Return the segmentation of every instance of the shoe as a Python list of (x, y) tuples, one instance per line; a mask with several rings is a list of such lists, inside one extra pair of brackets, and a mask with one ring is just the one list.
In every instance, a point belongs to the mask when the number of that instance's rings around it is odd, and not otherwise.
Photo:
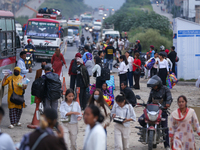
[(15, 125), (17, 126), (21, 126), (21, 123), (19, 122)]
[(12, 124), (8, 126), (8, 128), (13, 129), (14, 128), (14, 124), (13, 126)]
[(166, 150), (171, 150), (171, 148), (169, 147), (167, 147)]

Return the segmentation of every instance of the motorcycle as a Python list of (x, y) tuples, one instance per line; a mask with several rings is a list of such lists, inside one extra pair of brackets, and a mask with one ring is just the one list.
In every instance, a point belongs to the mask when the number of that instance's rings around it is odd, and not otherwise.
[[(162, 118), (162, 113), (163, 109), (165, 109), (159, 102), (161, 101), (159, 100), (154, 100), (154, 103), (152, 104), (145, 104), (145, 103), (142, 99), (143, 103), (137, 103), (137, 105), (142, 106), (143, 106), (146, 108), (143, 110), (144, 114), (144, 118), (142, 117), (139, 118), (139, 120), (145, 120), (146, 126), (144, 127), (136, 127), (138, 126), (134, 127), (140, 130), (139, 131), (138, 135), (140, 135), (141, 136), (139, 140), (139, 142), (143, 143), (144, 144), (148, 144), (148, 150), (152, 150), (152, 149), (157, 147), (157, 144), (165, 142), (161, 138), (166, 136), (165, 131), (169, 128), (162, 128), (161, 126), (161, 122), (167, 120), (164, 118)], [(141, 100), (140, 96), (138, 95), (136, 95), (136, 99)], [(166, 111), (169, 113), (167, 110)]]
[(84, 49), (84, 46), (79, 46), (78, 51), (82, 56), (85, 52)]
[(26, 69), (28, 69), (34, 66), (35, 65), (33, 61), (33, 51), (34, 53), (33, 49), (24, 49), (25, 52), (26, 50), (26, 56), (25, 63)]

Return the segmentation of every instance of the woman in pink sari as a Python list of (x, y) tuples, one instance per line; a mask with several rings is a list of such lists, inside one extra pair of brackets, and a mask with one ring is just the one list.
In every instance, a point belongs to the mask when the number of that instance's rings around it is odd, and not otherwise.
[(187, 99), (186, 97), (182, 95), (183, 96), (179, 96), (177, 101), (178, 103), (179, 108), (171, 113), (171, 114), (169, 122), (169, 135), (171, 139), (171, 144), (172, 150), (196, 150), (194, 137), (193, 128), (193, 126), (195, 130), (198, 134), (200, 137), (200, 128), (198, 119), (196, 114), (194, 110), (190, 108), (187, 107)]
[(57, 73), (60, 77), (61, 80), (62, 76), (62, 67), (64, 64), (67, 69), (67, 66), (64, 58), (62, 53), (60, 53), (60, 49), (58, 48), (57, 47), (54, 56), (53, 54), (51, 61), (52, 67), (55, 73)]

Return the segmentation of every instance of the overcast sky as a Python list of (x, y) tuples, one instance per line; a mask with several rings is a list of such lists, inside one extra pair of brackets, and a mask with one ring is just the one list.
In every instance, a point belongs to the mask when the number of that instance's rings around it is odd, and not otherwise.
[(93, 7), (93, 8), (97, 7), (97, 8), (102, 5), (103, 5), (107, 8), (112, 7), (115, 9), (119, 9), (125, 1), (126, 0), (84, 0), (86, 4)]

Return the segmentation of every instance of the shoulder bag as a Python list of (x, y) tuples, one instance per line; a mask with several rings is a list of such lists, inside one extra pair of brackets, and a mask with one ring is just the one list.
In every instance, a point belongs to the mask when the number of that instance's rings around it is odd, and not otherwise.
[(12, 86), (13, 92), (10, 98), (10, 101), (15, 104), (18, 105), (23, 105), (24, 101), (25, 103), (24, 96), (22, 95), (18, 95), (14, 92), (13, 79), (12, 82)]
[[(69, 116), (65, 116), (65, 118), (61, 118), (60, 121), (64, 123), (69, 123), (71, 120), (71, 115)], [(73, 103), (72, 106), (70, 113), (73, 109), (74, 102), (72, 102)]]

